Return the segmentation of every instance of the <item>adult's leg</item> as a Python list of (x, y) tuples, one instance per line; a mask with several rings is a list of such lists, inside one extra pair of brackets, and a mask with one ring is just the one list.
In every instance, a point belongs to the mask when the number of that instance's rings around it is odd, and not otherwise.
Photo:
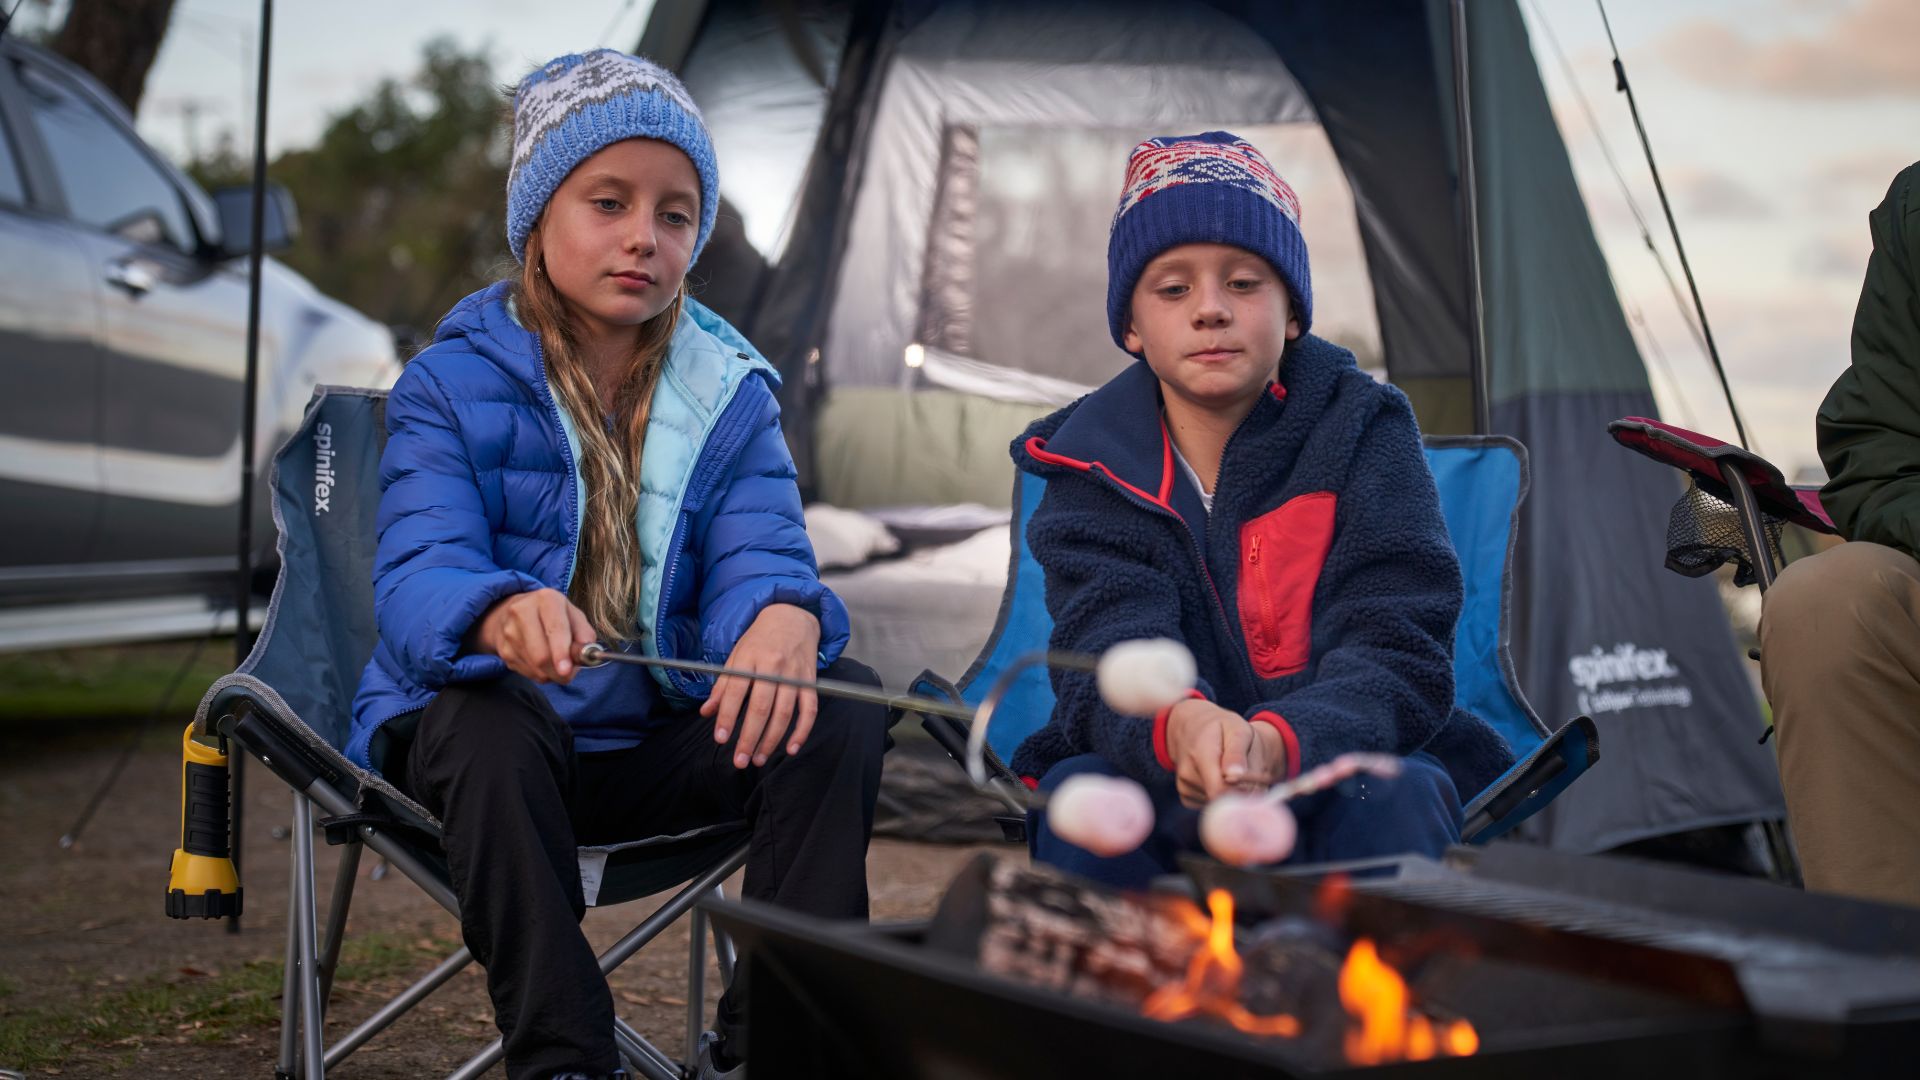
[(1894, 548), (1852, 541), (1790, 564), (1765, 596), (1760, 630), (1763, 686), (1773, 710), (1780, 768), (1790, 821), (1808, 888), (1920, 906), (1920, 739), (1920, 562)]
[[(1182, 806), (1171, 778), (1166, 784), (1147, 788), (1155, 808), (1155, 827), (1141, 847), (1125, 855), (1102, 857), (1064, 840), (1050, 828), (1044, 808), (1028, 812), (1029, 847), (1033, 860), (1116, 888), (1144, 889), (1156, 876), (1176, 871), (1179, 853), (1199, 850), (1198, 833), (1199, 812)], [(1119, 776), (1121, 772), (1099, 755), (1086, 754), (1064, 759), (1053, 766), (1041, 780), (1039, 790), (1049, 795), (1070, 776), (1084, 774)]]
[(1409, 854), (1439, 857), (1449, 845), (1458, 843), (1462, 815), (1458, 794), (1448, 773), (1436, 759), (1424, 752), (1405, 757), (1400, 775), (1392, 779), (1363, 775), (1293, 804), (1299, 820), (1299, 837), (1292, 861), (1313, 863), (1378, 858)]
[(404, 766), (403, 787), (442, 821), (452, 886), (460, 902), (463, 938), (485, 971), (511, 1078), (538, 1077), (568, 1070), (610, 1074), (618, 1065), (611, 999), (592, 950), (578, 926), (585, 911), (569, 804), (576, 777), (571, 731), (534, 684), (516, 675), (496, 680), (451, 686), (439, 693), (423, 712)]

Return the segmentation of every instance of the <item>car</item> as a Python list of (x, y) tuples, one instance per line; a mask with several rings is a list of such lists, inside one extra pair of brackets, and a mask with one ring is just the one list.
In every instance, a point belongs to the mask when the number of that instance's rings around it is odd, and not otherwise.
[[(233, 593), (242, 456), (241, 435), (248, 320), (251, 191), (246, 186), (207, 193), (138, 136), (126, 110), (89, 75), (45, 50), (13, 37), (0, 37), (0, 621), (26, 607), (119, 601), (193, 598), (200, 606)], [(298, 423), (315, 384), (390, 386), (401, 370), (392, 334), (380, 324), (322, 294), (291, 268), (269, 258), (262, 271), (253, 544), (258, 562), (271, 563), (275, 534), (264, 490), (273, 450)], [(271, 185), (263, 233), (268, 250), (287, 247), (295, 230), (290, 197)], [(121, 621), (118, 639), (150, 635)]]

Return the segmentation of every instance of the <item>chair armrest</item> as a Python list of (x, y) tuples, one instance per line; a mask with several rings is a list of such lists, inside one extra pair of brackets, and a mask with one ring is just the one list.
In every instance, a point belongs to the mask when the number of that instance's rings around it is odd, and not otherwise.
[(1597, 729), (1590, 717), (1580, 716), (1568, 722), (1470, 802), (1463, 810), (1462, 842), (1480, 845), (1508, 832), (1549, 803), (1597, 762), (1600, 756)]

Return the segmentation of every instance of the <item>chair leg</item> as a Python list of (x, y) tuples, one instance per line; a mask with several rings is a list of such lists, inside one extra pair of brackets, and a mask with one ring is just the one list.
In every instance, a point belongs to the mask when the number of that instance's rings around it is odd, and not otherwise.
[(638, 1053), (616, 1030), (616, 1041), (620, 1058), (632, 1076), (647, 1076), (647, 1071), (643, 1064), (644, 1056)]
[(1805, 887), (1800, 863), (1787, 822), (1782, 819), (1769, 819), (1761, 823), (1770, 860), (1773, 877), (1780, 883), (1795, 887)]
[(612, 1038), (626, 1049), (630, 1055), (637, 1055), (641, 1074), (652, 1080), (680, 1080), (683, 1071), (657, 1047), (619, 1016), (612, 1019)]
[(624, 1021), (615, 1016), (615, 1037), (625, 1055), (639, 1074), (651, 1080), (681, 1080), (684, 1071)]
[(503, 1040), (497, 1037), (479, 1054), (469, 1060), (447, 1076), (446, 1080), (475, 1080), (504, 1058)]
[[(716, 887), (744, 865), (747, 849), (743, 844), (736, 852), (686, 886), (598, 957), (598, 964), (603, 974), (610, 973), (690, 909), (700, 896)], [(504, 1057), (503, 1040), (495, 1039), (487, 1048), (448, 1075), (447, 1080), (475, 1080)], [(671, 1080), (676, 1080), (678, 1074), (669, 1070), (665, 1075)], [(616, 1031), (621, 1030), (624, 1023), (616, 1018)], [(624, 1031), (637, 1037), (628, 1026)]]
[(364, 846), (356, 841), (347, 844), (342, 851), (328, 908), (328, 918), (319, 967), (320, 984), (319, 995), (323, 1017), (330, 1000), (330, 996), (344, 936), (348, 913), (356, 882), (358, 865)]
[(297, 860), (290, 860), (291, 867), (285, 935), (280, 1046), (275, 1073), (276, 1080), (293, 1080), (297, 1069), (296, 1050), (298, 1031), (299, 987), (297, 886), (299, 871)]
[(685, 1060), (690, 1064), (696, 1060), (701, 1037), (705, 1029), (704, 1010), (707, 920), (704, 911), (696, 906), (691, 912), (689, 922), (687, 1005), (687, 1043)]
[(471, 952), (463, 945), (427, 974), (391, 1000), (326, 1051), (324, 1062), (327, 1068), (332, 1068), (446, 982), (472, 962)]
[(296, 868), (292, 885), (296, 915), (299, 958), (299, 996), (301, 1023), (301, 1076), (306, 1080), (324, 1080), (324, 1054), (318, 962), (311, 803), (304, 794), (295, 793), (293, 832)]
[(600, 956), (599, 965), (603, 973), (611, 972), (693, 905), (701, 895), (722, 883), (745, 863), (747, 850), (743, 844), (736, 852), (708, 871), (682, 890)]
[[(709, 919), (712, 935), (716, 961), (721, 977), (723, 990), (732, 986), (736, 962), (736, 954), (734, 945), (729, 936), (713, 921)], [(724, 884), (714, 886), (713, 894), (716, 899), (725, 900)]]

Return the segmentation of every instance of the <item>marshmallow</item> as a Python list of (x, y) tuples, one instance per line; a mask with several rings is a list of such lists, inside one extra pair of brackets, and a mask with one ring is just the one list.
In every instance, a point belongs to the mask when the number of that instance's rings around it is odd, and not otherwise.
[(1047, 824), (1056, 835), (1102, 858), (1123, 855), (1136, 850), (1151, 832), (1155, 818), (1152, 803), (1142, 787), (1130, 779), (1092, 774), (1078, 774), (1068, 777), (1052, 793), (1046, 805)]
[(1213, 800), (1201, 815), (1200, 830), (1202, 842), (1208, 851), (1223, 862), (1237, 866), (1251, 866), (1278, 863), (1292, 852), (1297, 836), (1296, 818), (1284, 803), (1261, 794), (1227, 793)]
[(1165, 638), (1127, 640), (1112, 646), (1100, 656), (1097, 667), (1097, 683), (1102, 699), (1115, 711), (1124, 715), (1149, 716), (1180, 701), (1194, 688), (1197, 678), (1197, 668), (1191, 652), (1180, 642)]

